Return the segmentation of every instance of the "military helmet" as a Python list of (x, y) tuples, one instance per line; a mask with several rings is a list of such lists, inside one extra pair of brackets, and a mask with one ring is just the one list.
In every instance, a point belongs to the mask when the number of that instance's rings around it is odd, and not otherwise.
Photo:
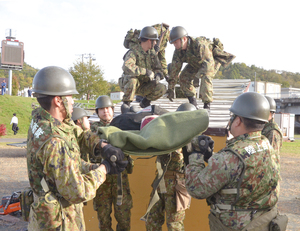
[(182, 27), (180, 26), (175, 26), (177, 27), (173, 27), (170, 33), (170, 42), (171, 44), (177, 40), (178, 39), (182, 38), (186, 36), (188, 36), (188, 34), (186, 30)]
[(270, 112), (276, 112), (276, 102), (275, 101), (272, 97), (266, 96), (265, 97), (268, 101), (270, 105)]
[(194, 104), (189, 103), (184, 103), (182, 104), (178, 107), (176, 111), (194, 111), (198, 109), (193, 105)]
[(145, 38), (145, 39), (154, 40), (159, 40), (158, 37), (158, 33), (156, 29), (155, 28), (150, 26), (145, 26), (147, 27), (144, 27), (141, 31), (138, 39)]
[(250, 119), (266, 122), (268, 122), (269, 114), (270, 110), (270, 106), (267, 99), (265, 97), (258, 93), (254, 92), (248, 92), (242, 94), (236, 98), (231, 107), (229, 110), (234, 114), (238, 116)]
[(96, 110), (100, 108), (110, 107), (114, 108), (113, 102), (111, 101), (110, 97), (106, 95), (101, 95), (103, 96), (99, 96), (97, 99), (95, 104)]
[(75, 121), (84, 117), (89, 117), (89, 116), (85, 110), (81, 108), (75, 107), (73, 109), (72, 116), (72, 120)]
[(73, 77), (69, 72), (64, 69), (60, 67), (54, 66), (47, 66), (49, 67), (45, 67), (38, 71), (34, 77), (32, 85), (32, 91), (37, 94), (34, 95), (39, 98), (39, 95), (63, 96), (69, 95), (78, 94), (77, 90), (76, 89), (76, 84)]

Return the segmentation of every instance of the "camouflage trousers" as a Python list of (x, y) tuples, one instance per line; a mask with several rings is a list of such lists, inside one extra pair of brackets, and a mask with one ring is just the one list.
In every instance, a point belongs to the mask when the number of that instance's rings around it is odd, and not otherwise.
[(149, 213), (147, 218), (146, 225), (146, 231), (161, 231), (163, 225), (165, 221), (165, 214), (166, 216), (166, 221), (167, 227), (169, 231), (184, 231), (184, 223), (183, 223), (185, 216), (185, 212), (184, 210), (177, 212), (176, 209), (176, 191), (175, 193), (176, 179), (165, 178), (167, 193), (158, 193), (160, 199), (152, 208)]
[(147, 98), (148, 100), (153, 101), (157, 100), (158, 99), (166, 93), (166, 86), (160, 83), (156, 84), (155, 82), (145, 82), (141, 83), (136, 77), (124, 76), (124, 92), (123, 101), (133, 101), (135, 95), (140, 95)]
[(201, 80), (199, 98), (201, 98), (203, 103), (209, 103), (213, 101), (213, 86), (212, 81), (213, 77), (209, 75), (203, 75), (199, 74), (199, 70), (195, 68), (188, 64), (187, 64), (183, 70), (182, 71), (179, 77), (179, 82), (181, 90), (183, 91), (187, 98), (188, 97), (193, 97), (196, 95), (196, 91), (194, 85), (194, 80), (202, 79)]
[(112, 227), (112, 221), (111, 217), (112, 209), (112, 204), (114, 207), (114, 215), (116, 219), (117, 223), (116, 231), (126, 231), (130, 230), (130, 225), (132, 202), (132, 197), (130, 191), (128, 176), (126, 169), (122, 174), (122, 186), (123, 192), (122, 205), (118, 206), (116, 203), (117, 201), (117, 175), (107, 175), (106, 181), (101, 185), (97, 191), (96, 196), (93, 201), (94, 210), (97, 211), (97, 214), (99, 222), (99, 227), (101, 231), (113, 231)]

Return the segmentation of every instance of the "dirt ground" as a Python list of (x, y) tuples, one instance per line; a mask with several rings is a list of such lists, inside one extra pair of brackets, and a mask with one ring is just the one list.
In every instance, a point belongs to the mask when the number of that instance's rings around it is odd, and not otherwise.
[[(280, 196), (278, 206), (280, 213), (288, 215), (289, 221), (287, 231), (296, 231), (300, 230), (300, 182), (299, 178), (300, 174), (300, 167), (299, 169), (300, 158), (296, 157), (281, 156), (281, 173)], [(13, 194), (13, 192), (21, 190), (29, 185), (27, 174), (26, 155), (26, 150), (23, 148), (17, 148), (8, 146), (0, 148), (0, 167), (1, 171), (0, 178), (0, 200), (4, 196)], [(26, 231), (27, 223), (21, 220), (18, 216), (4, 215), (0, 215), (0, 231)]]

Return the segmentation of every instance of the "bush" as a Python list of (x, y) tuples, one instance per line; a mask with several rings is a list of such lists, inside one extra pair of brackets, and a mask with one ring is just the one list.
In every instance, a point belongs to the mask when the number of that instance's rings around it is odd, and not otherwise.
[(0, 137), (3, 136), (7, 135), (6, 134), (6, 128), (5, 124), (0, 124)]

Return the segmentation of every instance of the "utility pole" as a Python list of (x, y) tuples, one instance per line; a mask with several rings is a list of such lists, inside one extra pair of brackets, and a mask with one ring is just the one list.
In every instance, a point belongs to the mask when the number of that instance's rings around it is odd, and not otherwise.
[(254, 84), (255, 88), (254, 86), (254, 92), (257, 92), (257, 88), (256, 84), (257, 86), (256, 79), (256, 71), (255, 73), (255, 80)]

